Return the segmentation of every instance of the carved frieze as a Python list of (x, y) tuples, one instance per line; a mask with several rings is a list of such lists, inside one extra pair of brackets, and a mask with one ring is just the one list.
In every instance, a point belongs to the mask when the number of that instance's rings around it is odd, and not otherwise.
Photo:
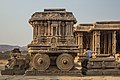
[(105, 29), (108, 30), (120, 30), (120, 24), (95, 24), (94, 29), (105, 30)]
[(73, 21), (75, 24), (76, 22), (76, 20), (72, 13), (73, 12), (65, 12), (65, 11), (61, 13), (62, 12), (49, 12), (51, 11), (47, 12), (48, 11), (44, 12), (38, 12), (34, 13), (29, 21), (29, 22), (39, 20), (60, 20)]

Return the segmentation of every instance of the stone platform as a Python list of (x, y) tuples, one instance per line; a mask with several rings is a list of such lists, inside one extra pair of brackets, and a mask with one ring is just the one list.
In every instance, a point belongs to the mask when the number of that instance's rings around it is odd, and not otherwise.
[(1, 75), (24, 75), (25, 74), (25, 70), (15, 69), (4, 69), (6, 70), (1, 70)]
[(36, 70), (27, 70), (25, 73), (26, 76), (47, 76), (45, 75), (50, 76), (82, 76), (82, 74), (81, 70), (73, 70), (67, 71), (53, 70), (48, 70), (44, 71)]
[(87, 76), (120, 76), (120, 70), (116, 69), (104, 69), (106, 70), (99, 69), (101, 70), (97, 69), (91, 69), (93, 70), (88, 70), (86, 73)]

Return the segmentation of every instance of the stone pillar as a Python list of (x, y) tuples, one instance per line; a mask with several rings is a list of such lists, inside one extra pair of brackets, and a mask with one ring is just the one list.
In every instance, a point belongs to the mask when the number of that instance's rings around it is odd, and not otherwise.
[(42, 23), (41, 30), (42, 36), (45, 36), (45, 29), (43, 21)]
[(93, 42), (92, 35), (90, 32), (90, 44), (89, 45), (91, 50), (93, 50), (93, 44), (92, 46)]
[(38, 36), (40, 36), (40, 25), (38, 25)]
[(111, 45), (112, 47), (111, 43), (112, 39), (111, 41), (111, 33), (109, 33), (108, 36), (108, 54), (112, 53), (111, 52)]
[(95, 32), (93, 32), (93, 37), (92, 35), (93, 39), (92, 37), (92, 42), (93, 46), (92, 44), (92, 50), (95, 51)]
[(47, 21), (48, 25), (48, 36), (50, 36), (50, 21)]
[(46, 36), (48, 31), (47, 27), (47, 23), (45, 21), (43, 28), (44, 26), (44, 36)]
[(56, 24), (56, 36), (58, 36), (57, 33), (58, 28), (58, 24)]
[(37, 35), (37, 26), (35, 24), (33, 28), (34, 30), (34, 37), (38, 36)]
[(68, 29), (69, 25), (68, 27), (68, 22), (66, 22), (66, 35), (68, 35)]
[(65, 25), (66, 27), (65, 23), (66, 24), (65, 22), (61, 22), (60, 28), (60, 32), (62, 36), (63, 35), (65, 34), (66, 36), (65, 27), (66, 29)]
[(73, 35), (73, 22), (71, 22), (71, 29), (70, 27), (71, 33), (70, 31), (72, 37)]
[(78, 34), (78, 43), (80, 50), (80, 54), (84, 53), (83, 52), (83, 33), (81, 32), (79, 33)]
[(59, 27), (59, 36), (61, 36), (61, 23), (60, 21), (58, 25)]
[(68, 28), (68, 34), (71, 35), (71, 25), (69, 23)]
[(97, 40), (98, 42), (97, 37), (97, 31), (94, 31), (94, 50), (98, 55), (97, 46)]
[(116, 52), (116, 31), (113, 31), (112, 34), (112, 54), (115, 54)]
[(80, 39), (81, 45), (80, 43), (81, 53), (83, 53), (83, 33), (80, 33)]
[(98, 54), (100, 54), (100, 31), (95, 31), (95, 52)]
[(69, 27), (69, 34), (71, 37), (71, 27), (72, 27), (70, 22)]
[(41, 21), (39, 25), (38, 23), (38, 36), (41, 36), (41, 30), (42, 24)]

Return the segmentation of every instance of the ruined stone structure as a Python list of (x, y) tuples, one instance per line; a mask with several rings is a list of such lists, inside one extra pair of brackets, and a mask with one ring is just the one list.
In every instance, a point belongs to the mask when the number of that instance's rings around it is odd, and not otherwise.
[[(12, 52), (16, 54), (7, 62), (9, 62), (6, 66), (5, 70), (2, 70), (1, 73), (3, 75), (24, 75), (22, 74), (29, 75), (50, 75), (59, 76), (63, 75), (63, 76), (67, 75), (72, 76), (80, 76), (83, 74), (81, 73), (88, 75), (120, 75), (120, 62), (116, 62), (116, 58), (106, 58), (110, 55), (103, 55), (112, 53), (113, 54), (120, 51), (120, 22), (118, 21), (101, 22), (97, 22), (93, 24), (80, 24), (74, 28), (73, 27), (75, 23), (76, 25), (76, 19), (72, 13), (73, 12), (68, 12), (64, 9), (44, 9), (44, 12), (36, 12), (30, 17), (29, 22), (31, 25), (33, 29), (33, 39), (29, 45), (28, 43), (28, 54), (26, 55), (18, 55), (19, 51), (20, 50), (16, 49)], [(94, 51), (98, 54), (102, 55), (98, 55), (91, 58), (90, 59), (86, 58), (85, 59), (82, 57), (83, 61), (81, 62), (82, 66), (81, 70), (77, 68), (74, 61), (77, 54), (78, 53), (82, 54), (83, 53), (83, 49), (87, 49), (85, 48), (89, 48)], [(110, 72), (114, 71), (114, 73)], [(84, 57), (86, 57), (85, 54)]]
[(83, 53), (83, 49), (85, 49), (89, 47), (90, 49), (94, 51), (98, 54), (111, 54), (111, 53), (113, 54), (117, 52), (120, 52), (120, 36), (119, 38), (120, 34), (120, 21), (105, 21), (103, 22), (97, 22), (93, 24), (80, 24), (75, 27), (75, 34), (76, 42), (79, 46), (80, 50), (80, 54), (81, 54)]
[[(75, 69), (75, 65), (74, 60), (76, 56), (79, 51), (78, 45), (75, 43), (75, 39), (73, 33), (73, 25), (77, 22), (76, 19), (72, 13), (73, 12), (68, 12), (64, 9), (44, 9), (44, 12), (35, 12), (31, 17), (31, 19), (29, 19), (29, 23), (30, 23), (33, 29), (33, 39), (29, 45), (28, 43), (28, 52), (30, 63), (29, 69), (24, 69), (20, 68), (16, 71), (24, 70), (23, 73), (25, 73), (27, 75), (81, 75), (81, 71), (77, 69)], [(8, 69), (6, 70), (2, 71), (3, 74), (19, 74), (13, 69), (9, 69), (10, 70), (9, 72), (5, 72), (9, 70)], [(19, 61), (20, 60), (16, 61), (19, 62)], [(22, 73), (21, 71), (20, 75)]]
[(44, 9), (44, 12), (38, 12), (34, 13), (29, 21), (33, 28), (33, 39), (31, 43), (31, 44), (28, 45), (29, 53), (31, 57), (32, 68), (37, 70), (41, 70), (45, 71), (46, 70), (51, 66), (57, 66), (57, 68), (63, 71), (68, 71), (72, 69), (73, 69), (74, 65), (74, 59), (77, 54), (79, 51), (77, 44), (75, 44), (75, 41), (73, 33), (73, 26), (76, 22), (76, 20), (72, 13), (73, 12), (68, 12), (64, 9)]
[[(74, 34), (75, 36), (76, 44), (78, 44), (80, 49), (79, 60), (79, 62), (82, 58), (82, 63), (81, 61), (82, 67), (82, 74), (87, 75), (100, 75), (98, 76), (103, 75), (120, 75), (120, 62), (117, 61), (117, 57), (116, 60), (112, 55), (112, 58), (109, 57), (109, 55), (113, 54), (117, 55), (114, 53), (119, 53), (120, 51), (120, 21), (106, 21), (102, 22), (97, 22), (93, 24), (78, 24), (75, 28)], [(84, 58), (87, 56), (83, 55), (83, 50), (89, 48), (93, 51), (95, 51), (96, 55), (92, 56), (92, 58), (88, 59), (89, 58)]]

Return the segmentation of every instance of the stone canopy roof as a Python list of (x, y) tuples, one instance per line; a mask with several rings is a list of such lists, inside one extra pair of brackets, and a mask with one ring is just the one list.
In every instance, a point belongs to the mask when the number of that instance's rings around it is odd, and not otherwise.
[(28, 21), (31, 22), (36, 21), (40, 20), (39, 21), (51, 20), (55, 21), (53, 20), (64, 21), (73, 21), (75, 24), (77, 22), (76, 19), (72, 13), (73, 12), (68, 12), (64, 9), (44, 9), (44, 12), (36, 12), (32, 15), (30, 20)]
[(102, 21), (100, 22), (96, 22), (92, 24), (78, 24), (76, 27), (76, 31), (91, 32), (89, 31), (98, 30), (120, 30), (120, 21)]

